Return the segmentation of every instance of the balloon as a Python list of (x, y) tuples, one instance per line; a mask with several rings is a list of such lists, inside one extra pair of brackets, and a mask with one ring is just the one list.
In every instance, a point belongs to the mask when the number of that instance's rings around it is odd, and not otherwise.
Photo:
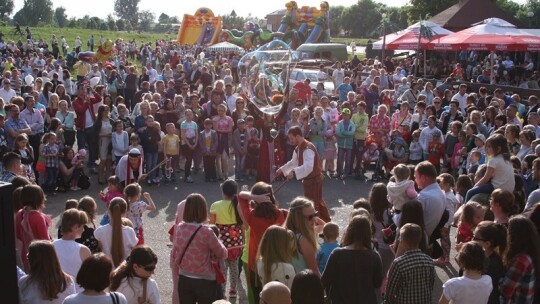
[(241, 80), (242, 94), (251, 102), (255, 104), (264, 114), (275, 115), (280, 111), (282, 104), (282, 100), (272, 100), (272, 93), (276, 91), (280, 94), (285, 94), (285, 89), (289, 81), (289, 74), (293, 67), (292, 60), (292, 51), (288, 45), (282, 41), (278, 40), (274, 40), (262, 46), (255, 51), (246, 54), (239, 60), (239, 67), (246, 67), (238, 72)]
[(31, 86), (32, 85), (34, 81), (34, 77), (31, 75), (27, 75), (24, 79), (27, 86)]
[(89, 82), (90, 82), (90, 85), (93, 89), (98, 83), (99, 85), (100, 79), (100, 77), (96, 77), (98, 76), (91, 78)]

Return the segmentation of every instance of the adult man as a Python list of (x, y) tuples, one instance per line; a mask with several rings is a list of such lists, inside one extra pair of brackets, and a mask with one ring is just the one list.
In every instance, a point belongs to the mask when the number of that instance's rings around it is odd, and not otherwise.
[[(524, 210), (528, 210), (531, 207), (540, 202), (540, 188), (531, 192), (528, 197), (526, 205), (524, 209)], [(538, 158), (533, 161), (533, 180), (538, 183), (539, 183), (540, 186), (540, 158)]]
[(233, 88), (232, 84), (226, 84), (225, 87), (225, 102), (227, 103), (228, 109), (231, 113), (235, 111), (236, 107), (237, 96), (233, 94)]
[(330, 216), (322, 195), (323, 177), (322, 173), (321, 161), (314, 145), (303, 137), (302, 130), (299, 126), (293, 126), (288, 131), (288, 138), (291, 143), (296, 146), (291, 160), (276, 171), (276, 176), (283, 175), (290, 179), (295, 178), (302, 181), (304, 190), (304, 196), (314, 202), (315, 209), (319, 212), (319, 218), (327, 222), (331, 221)]
[(0, 90), (0, 98), (2, 98), (3, 99), (5, 103), (9, 103), (13, 97), (17, 96), (16, 91), (11, 88), (11, 83), (9, 78), (4, 78), (2, 81), (2, 87)]
[(88, 42), (88, 44), (90, 51), (93, 52), (95, 42), (94, 41), (94, 37), (92, 34)]
[(510, 104), (514, 103), (514, 101), (510, 96), (506, 95), (502, 89), (501, 88), (497, 88), (494, 92), (494, 97), (504, 100), (505, 104), (505, 108), (509, 106)]
[(395, 303), (404, 304), (428, 304), (432, 302), (432, 295), (434, 284), (435, 271), (433, 260), (419, 249), (419, 245), (422, 239), (423, 232), (420, 226), (416, 224), (409, 223), (400, 228), (400, 240), (396, 258), (391, 265), (388, 276), (388, 282), (386, 290), (384, 303), (391, 304)]
[(21, 161), (21, 157), (19, 154), (12, 152), (8, 152), (2, 157), (3, 169), (4, 169), (0, 176), (0, 181), (5, 182), (10, 182), (17, 176), (22, 176), (23, 172)]
[(516, 115), (518, 111), (518, 107), (514, 104), (510, 104), (506, 109), (506, 111), (507, 123), (519, 126), (520, 130), (522, 128), (522, 124), (518, 117)]
[(481, 122), (481, 119), (482, 115), (480, 111), (476, 110), (473, 110), (470, 115), (472, 123), (476, 125), (478, 132), (485, 136), (485, 138), (488, 138), (490, 133), (486, 126)]
[(457, 100), (454, 100), (450, 101), (450, 109), (445, 111), (441, 114), (440, 120), (441, 126), (442, 124), (441, 130), (443, 134), (446, 134), (450, 125), (453, 121), (458, 121), (462, 122), (464, 121), (462, 113), (459, 110), (459, 103)]
[(39, 149), (41, 138), (44, 132), (44, 121), (43, 117), (40, 112), (35, 109), (35, 101), (34, 96), (29, 94), (25, 96), (25, 108), (20, 114), (21, 119), (25, 120), (31, 129), (31, 131), (28, 135), (30, 144), (34, 151), (34, 160), (37, 160), (39, 156)]
[(96, 115), (94, 105), (102, 101), (101, 96), (94, 91), (91, 87), (88, 87), (83, 84), (79, 84), (77, 90), (77, 96), (73, 102), (73, 107), (77, 116), (75, 121), (75, 125), (77, 130), (77, 144), (79, 149), (83, 149), (87, 143), (88, 145), (89, 154), (88, 163), (91, 166), (95, 165), (94, 163), (97, 158), (97, 143), (93, 143), (93, 126), (96, 119)]
[(5, 130), (8, 135), (7, 142), (8, 140), (8, 146), (12, 147), (15, 139), (18, 135), (23, 133), (30, 134), (32, 130), (25, 120), (20, 118), (20, 111), (17, 105), (13, 104), (8, 108), (9, 117), (5, 124)]
[(528, 102), (529, 106), (528, 110), (524, 116), (523, 118), (524, 120), (524, 125), (527, 125), (528, 123), (528, 117), (530, 113), (537, 112), (540, 107), (540, 103), (538, 101), (538, 97), (535, 95), (531, 95), (530, 97), (529, 95)]
[(264, 286), (260, 294), (260, 304), (291, 304), (291, 296), (290, 291), (287, 286), (280, 282), (276, 281), (272, 281), (264, 285)]
[(324, 66), (322, 63), (319, 67), (319, 70), (317, 74), (317, 80), (318, 82), (322, 82), (326, 81), (326, 80), (328, 76), (326, 72), (324, 70)]
[(414, 174), (415, 180), (418, 186), (421, 190), (417, 198), (423, 204), (425, 229), (428, 236), (432, 235), (438, 225), (445, 210), (445, 196), (443, 192), (436, 181), (437, 173), (435, 166), (428, 161), (423, 161), (416, 166)]
[(132, 148), (127, 155), (122, 156), (115, 170), (115, 174), (119, 179), (123, 186), (129, 185), (134, 182), (140, 182), (144, 180), (147, 176), (147, 174), (143, 174), (143, 164), (141, 156), (141, 152), (136, 148)]
[[(201, 75), (201, 71), (198, 69), (198, 65), (195, 63), (193, 63), (192, 66), (191, 73), (190, 71), (188, 78), (187, 76), (187, 80), (190, 86), (190, 92), (196, 91), (198, 89), (197, 87), (199, 79)], [(187, 71), (186, 69), (186, 73), (188, 73)]]
[(466, 92), (467, 92), (467, 85), (463, 83), (459, 85), (459, 91), (450, 99), (453, 100), (457, 100), (459, 105), (460, 111), (461, 109), (462, 114), (466, 114), (467, 103), (467, 99), (468, 95)]

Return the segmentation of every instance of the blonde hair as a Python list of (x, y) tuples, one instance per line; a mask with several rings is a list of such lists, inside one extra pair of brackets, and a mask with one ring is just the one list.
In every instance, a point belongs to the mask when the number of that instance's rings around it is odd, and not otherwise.
[(403, 181), (409, 179), (410, 175), (410, 170), (406, 165), (402, 164), (398, 164), (393, 168), (392, 173), (397, 180), (398, 181)]
[(257, 254), (257, 260), (261, 259), (263, 263), (264, 285), (272, 280), (271, 276), (273, 264), (282, 262), (283, 263), (291, 263), (296, 251), (296, 246), (295, 237), (293, 232), (283, 227), (275, 225), (271, 225), (265, 232), (262, 237)]
[(307, 239), (311, 246), (317, 251), (319, 245), (315, 233), (314, 229), (306, 224), (306, 220), (303, 213), (303, 208), (314, 207), (313, 202), (306, 198), (302, 197), (296, 197), (291, 203), (289, 211), (285, 223), (285, 227), (291, 230), (295, 233), (299, 233), (300, 234)]

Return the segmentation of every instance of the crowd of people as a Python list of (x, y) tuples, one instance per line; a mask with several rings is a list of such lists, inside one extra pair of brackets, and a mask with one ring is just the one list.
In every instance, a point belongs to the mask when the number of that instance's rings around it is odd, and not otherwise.
[[(12, 45), (1, 49), (4, 56), (0, 93), (0, 150), (3, 170), (0, 180), (13, 183), (21, 302), (81, 303), (110, 300), (115, 303), (160, 303), (159, 287), (151, 277), (159, 261), (151, 248), (144, 244), (144, 212), (157, 210), (151, 196), (141, 187), (166, 183), (203, 181), (194, 175), (204, 172), (204, 182), (219, 182), (223, 199), (208, 206), (203, 194), (191, 193), (178, 206), (176, 220), (169, 231), (172, 244), (170, 267), (174, 281), (172, 303), (206, 303), (238, 297), (241, 275), (245, 275), (249, 303), (355, 303), (432, 303), (435, 267), (448, 267), (453, 247), (461, 275), (444, 283), (440, 303), (534, 303), (540, 300), (539, 196), (540, 170), (540, 116), (537, 96), (506, 95), (503, 90), (470, 92), (465, 82), (454, 88), (451, 77), (439, 85), (412, 76), (406, 61), (392, 60), (393, 66), (373, 60), (338, 62), (332, 69), (322, 66), (316, 78), (335, 82), (335, 93), (328, 95), (323, 85), (312, 90), (308, 80), (282, 91), (265, 89), (274, 87), (260, 66), (239, 66), (239, 56), (162, 42), (140, 46), (118, 40), (114, 62), (91, 64), (81, 60), (75, 63), (73, 78), (61, 54), (45, 49), (34, 50)], [(356, 200), (347, 226), (342, 229), (333, 222), (324, 202), (323, 177), (351, 179), (351, 184), (370, 178), (373, 183), (368, 197)], [(44, 214), (45, 194), (89, 188), (91, 171), (99, 184), (108, 186), (96, 197), (106, 202), (107, 212), (97, 226), (95, 199), (89, 196), (67, 201), (56, 240), (49, 236), (50, 218)], [(305, 194), (279, 206), (270, 183), (276, 179), (297, 179), (303, 182)], [(275, 115), (266, 114), (247, 98), (245, 86), (260, 83), (272, 104), (281, 106)], [(237, 181), (253, 183), (252, 189), (238, 189)], [(136, 56), (142, 63), (141, 71), (131, 62)], [(247, 69), (255, 69), (249, 79), (241, 79)], [(450, 239), (450, 230), (456, 229), (457, 240)]]

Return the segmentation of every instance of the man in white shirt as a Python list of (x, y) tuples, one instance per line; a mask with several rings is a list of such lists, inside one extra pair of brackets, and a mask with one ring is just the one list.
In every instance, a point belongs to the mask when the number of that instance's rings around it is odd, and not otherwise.
[(423, 161), (416, 166), (414, 174), (415, 180), (418, 186), (421, 190), (417, 198), (421, 203), (423, 207), (424, 215), (425, 230), (428, 236), (431, 236), (437, 227), (445, 210), (445, 202), (446, 200), (445, 195), (436, 181), (437, 173), (435, 166), (428, 161)]
[(318, 82), (322, 82), (326, 81), (326, 80), (328, 76), (326, 72), (324, 70), (324, 66), (322, 63), (319, 67), (319, 70), (317, 74), (317, 78)]
[(343, 83), (345, 75), (344, 71), (342, 68), (342, 64), (339, 62), (337, 62), (337, 68), (333, 71), (332, 75), (332, 79), (334, 83), (334, 88), (336, 88), (341, 84)]
[(502, 62), (505, 67), (507, 70), (512, 68), (513, 66), (514, 68), (514, 64), (513, 62), (508, 55), (507, 57), (506, 55), (506, 59)]
[(149, 77), (149, 81), (151, 88), (154, 88), (155, 83), (158, 79), (159, 76), (157, 70), (152, 67), (151, 63), (147, 63), (146, 65), (147, 69), (147, 74)]
[(452, 100), (457, 100), (459, 103), (460, 110), (462, 111), (462, 114), (466, 114), (467, 103), (467, 99), (468, 95), (466, 92), (467, 92), (467, 85), (463, 83), (459, 85), (459, 90), (452, 98)]
[(236, 107), (236, 103), (237, 97), (234, 93), (233, 95), (233, 89), (232, 84), (226, 84), (225, 87), (225, 100), (227, 104), (228, 108), (231, 113), (235, 111)]
[(16, 91), (11, 88), (10, 83), (10, 79), (8, 78), (4, 78), (2, 81), (2, 87), (0, 90), (0, 98), (2, 98), (3, 99), (5, 103), (9, 103), (12, 98), (17, 96)]

